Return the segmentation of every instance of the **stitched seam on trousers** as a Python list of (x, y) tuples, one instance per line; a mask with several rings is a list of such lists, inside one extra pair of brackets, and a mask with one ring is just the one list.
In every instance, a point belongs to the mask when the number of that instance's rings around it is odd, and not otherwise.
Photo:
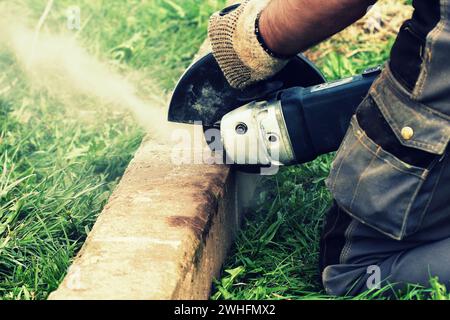
[[(359, 178), (356, 186), (353, 195), (351, 202), (349, 206), (349, 209), (352, 210), (353, 208), (354, 201), (355, 201), (358, 194), (359, 188), (362, 181), (365, 176), (365, 174), (372, 165), (376, 158), (376, 155), (374, 155), (369, 163), (366, 167), (361, 174)], [(377, 154), (379, 149), (380, 151), (380, 147), (379, 146), (377, 152)]]
[[(333, 192), (334, 192), (337, 181), (344, 161), (349, 156), (350, 152), (354, 150), (358, 142), (358, 140), (355, 140), (355, 141), (349, 148), (346, 153), (347, 154), (342, 155), (341, 159), (340, 160), (339, 167), (338, 167), (334, 176), (334, 180), (330, 191)], [(344, 146), (347, 141), (346, 139), (341, 145)], [(346, 133), (348, 134), (352, 134), (352, 132), (350, 131)], [(350, 123), (350, 127), (353, 127), (353, 125), (354, 124)], [(350, 139), (349, 135), (347, 138), (348, 139)]]
[(443, 31), (447, 24), (447, 14), (448, 0), (441, 0), (441, 17), (439, 22), (435, 28), (429, 33), (429, 38), (426, 45), (426, 58), (422, 66), (422, 69), (413, 92), (413, 96), (417, 101), (422, 94), (423, 94), (423, 90), (429, 74), (429, 69), (431, 65), (432, 59), (433, 46)]
[(355, 228), (357, 224), (357, 220), (353, 220), (347, 228), (346, 233), (345, 231), (346, 242), (340, 256), (340, 264), (345, 264), (346, 261), (348, 257), (348, 255), (352, 246), (353, 242), (351, 238), (351, 234)]
[[(405, 170), (398, 167), (390, 161), (388, 159), (381, 157), (378, 153), (378, 151), (381, 151), (381, 147), (378, 147), (377, 152), (374, 152), (360, 137), (356, 137), (364, 147), (377, 158), (382, 161), (387, 162), (394, 169), (401, 172), (409, 175), (413, 175), (423, 180), (424, 179), (424, 175), (419, 175), (412, 172), (409, 172)], [(361, 134), (363, 135), (369, 139), (370, 139), (365, 133)], [(427, 172), (426, 168), (425, 170), (424, 168), (424, 172)], [(388, 153), (385, 151), (384, 151), (384, 152)]]
[(425, 181), (426, 180), (421, 180), (421, 181), (416, 188), (416, 189), (413, 195), (410, 199), (409, 203), (406, 210), (406, 214), (404, 216), (402, 223), (402, 227), (401, 234), (405, 234), (406, 229), (407, 225), (407, 219), (408, 219), (411, 212), (412, 211), (411, 208), (416, 199), (419, 192)]
[(344, 264), (346, 261), (348, 257), (349, 252), (352, 246), (353, 242), (351, 238), (351, 234), (356, 225), (356, 220), (353, 220), (349, 225), (347, 228), (347, 230), (345, 232), (346, 242), (341, 252), (340, 258), (339, 260), (340, 264)]
[(390, 238), (397, 240), (401, 240), (401, 239), (403, 235), (401, 234), (397, 236), (392, 233), (387, 232), (378, 227), (374, 226), (372, 223), (368, 223), (356, 215), (354, 214), (346, 208), (344, 207), (346, 206), (341, 206), (342, 210), (344, 210), (347, 214), (360, 223), (373, 229), (389, 237)]

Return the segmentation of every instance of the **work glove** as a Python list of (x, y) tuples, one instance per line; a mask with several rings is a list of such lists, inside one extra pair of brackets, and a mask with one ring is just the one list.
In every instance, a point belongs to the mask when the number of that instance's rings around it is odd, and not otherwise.
[(232, 87), (242, 89), (262, 80), (269, 78), (281, 70), (288, 62), (288, 57), (277, 56), (268, 49), (259, 33), (259, 17), (263, 9), (269, 4), (270, 0), (245, 0), (239, 5), (234, 5), (212, 15), (210, 19), (208, 32), (210, 41), (212, 46), (212, 52), (227, 80)]

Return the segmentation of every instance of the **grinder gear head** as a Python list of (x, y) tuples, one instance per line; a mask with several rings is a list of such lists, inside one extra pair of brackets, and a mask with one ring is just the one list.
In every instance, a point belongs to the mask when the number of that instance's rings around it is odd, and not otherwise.
[(223, 146), (228, 158), (235, 164), (250, 165), (276, 166), (287, 165), (295, 163), (295, 156), (286, 125), (279, 100), (273, 99), (269, 101), (252, 102), (232, 111), (224, 116), (221, 122), (220, 129)]

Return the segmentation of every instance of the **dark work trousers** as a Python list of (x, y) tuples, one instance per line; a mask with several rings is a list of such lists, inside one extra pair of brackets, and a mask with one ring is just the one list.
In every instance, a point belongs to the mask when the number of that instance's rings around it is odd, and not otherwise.
[(320, 265), (324, 287), (327, 293), (335, 295), (355, 295), (370, 289), (391, 284), (395, 291), (411, 283), (429, 287), (431, 277), (438, 277), (440, 282), (450, 286), (450, 153), (448, 145), (450, 138), (450, 0), (416, 0), (413, 4), (415, 9), (414, 16), (403, 24), (392, 50), (390, 60), (353, 117), (351, 124), (333, 163), (327, 184), (335, 199), (334, 203), (326, 219), (321, 241)]

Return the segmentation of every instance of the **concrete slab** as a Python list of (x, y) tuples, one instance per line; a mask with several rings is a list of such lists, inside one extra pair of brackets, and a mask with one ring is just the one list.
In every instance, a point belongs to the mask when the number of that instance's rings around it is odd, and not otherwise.
[(171, 159), (172, 147), (146, 140), (135, 155), (117, 188), (99, 217), (81, 251), (76, 258), (66, 277), (58, 289), (50, 295), (50, 299), (205, 299), (209, 297), (213, 277), (218, 276), (224, 259), (239, 226), (242, 209), (239, 204), (236, 176), (227, 166), (199, 164), (173, 165)]
[[(146, 138), (139, 148), (112, 196), (97, 220), (82, 249), (74, 261), (60, 287), (50, 295), (50, 299), (207, 299), (210, 293), (212, 280), (219, 275), (222, 264), (238, 230), (243, 213), (257, 182), (257, 177), (237, 174), (224, 165), (192, 164), (174, 164), (172, 156), (178, 152), (186, 152), (192, 155), (192, 159), (209, 158), (206, 145), (195, 148), (189, 144), (175, 147), (171, 144), (160, 144)], [(195, 127), (184, 126), (188, 135), (194, 135)]]

